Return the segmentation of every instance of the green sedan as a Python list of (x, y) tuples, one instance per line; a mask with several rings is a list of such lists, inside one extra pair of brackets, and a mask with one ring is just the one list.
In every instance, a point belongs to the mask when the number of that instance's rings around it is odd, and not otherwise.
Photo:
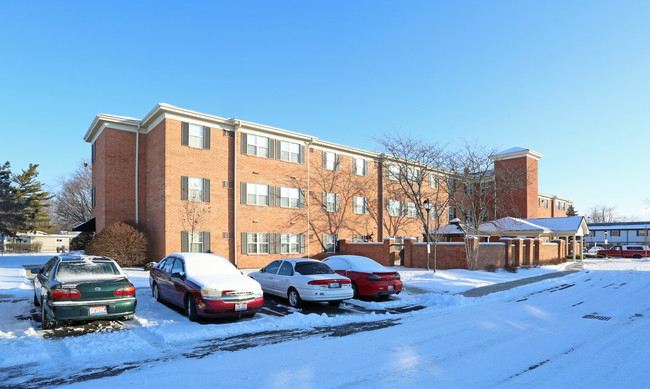
[(41, 269), (32, 269), (32, 273), (37, 274), (34, 280), (34, 304), (41, 307), (42, 329), (55, 327), (58, 321), (72, 321), (121, 318), (131, 318), (135, 311), (137, 303), (134, 285), (130, 282), (117, 263), (111, 258), (81, 255), (67, 256), (62, 255), (51, 258)]

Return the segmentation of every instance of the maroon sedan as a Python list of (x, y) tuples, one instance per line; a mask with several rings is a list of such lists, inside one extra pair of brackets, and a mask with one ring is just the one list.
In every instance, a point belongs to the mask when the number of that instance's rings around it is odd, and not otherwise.
[(332, 268), (335, 272), (351, 279), (353, 288), (355, 293), (355, 297), (363, 296), (382, 297), (387, 297), (392, 294), (398, 294), (402, 289), (402, 284), (399, 273), (388, 268), (367, 257), (351, 255), (340, 255), (326, 258), (322, 261)]
[(165, 300), (184, 309), (189, 319), (193, 321), (201, 317), (231, 317), (252, 316), (261, 310), (263, 303), (263, 295), (260, 283), (244, 275), (224, 257), (212, 254), (202, 253), (179, 253), (169, 255), (151, 268), (149, 280), (153, 296), (157, 301)]

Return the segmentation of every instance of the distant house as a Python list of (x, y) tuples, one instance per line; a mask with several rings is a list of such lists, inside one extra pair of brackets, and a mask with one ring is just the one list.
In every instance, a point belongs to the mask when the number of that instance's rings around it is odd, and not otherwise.
[(594, 223), (589, 223), (590, 234), (585, 237), (585, 241), (589, 247), (597, 246), (606, 247), (619, 244), (650, 244), (650, 239), (648, 235), (650, 228), (650, 221), (639, 221), (637, 222)]
[(36, 232), (22, 233), (17, 234), (15, 238), (5, 237), (5, 244), (8, 245), (13, 243), (36, 244), (40, 243), (41, 245), (40, 252), (52, 252), (65, 251), (69, 250), (70, 240), (77, 236), (78, 232), (63, 232), (59, 234), (48, 234), (37, 230)]

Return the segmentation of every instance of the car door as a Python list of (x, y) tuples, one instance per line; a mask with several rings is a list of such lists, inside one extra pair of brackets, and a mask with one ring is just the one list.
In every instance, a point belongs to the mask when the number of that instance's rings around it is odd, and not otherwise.
[(282, 260), (276, 260), (271, 263), (264, 268), (255, 276), (255, 280), (259, 282), (262, 288), (265, 293), (276, 294), (273, 286), (274, 278), (281, 264)]
[(40, 296), (46, 295), (48, 291), (47, 287), (51, 273), (55, 266), (58, 257), (54, 257), (47, 261), (41, 270), (34, 279), (34, 292), (40, 302)]
[(175, 260), (175, 257), (167, 257), (167, 258), (163, 266), (160, 267), (157, 280), (159, 289), (160, 296), (164, 299), (171, 302), (171, 297), (173, 285), (171, 281), (171, 271), (173, 264)]
[(185, 282), (185, 268), (183, 260), (179, 258), (175, 258), (174, 262), (169, 273), (169, 301), (176, 305), (180, 306), (184, 306), (184, 296), (187, 289)]
[(283, 261), (278, 271), (277, 275), (274, 279), (273, 288), (278, 295), (283, 296), (287, 296), (289, 286), (294, 275), (294, 270), (291, 262), (287, 261)]

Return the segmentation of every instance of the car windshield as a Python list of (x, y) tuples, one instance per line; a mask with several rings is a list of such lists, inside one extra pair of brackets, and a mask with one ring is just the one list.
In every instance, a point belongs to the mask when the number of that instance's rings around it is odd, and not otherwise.
[(295, 266), (295, 271), (303, 275), (326, 274), (334, 274), (334, 271), (330, 267), (325, 264), (318, 262), (298, 262)]
[(70, 281), (92, 280), (103, 279), (114, 279), (122, 275), (120, 271), (113, 262), (107, 261), (80, 260), (82, 261), (62, 261), (59, 265), (56, 274), (56, 279), (61, 282)]

